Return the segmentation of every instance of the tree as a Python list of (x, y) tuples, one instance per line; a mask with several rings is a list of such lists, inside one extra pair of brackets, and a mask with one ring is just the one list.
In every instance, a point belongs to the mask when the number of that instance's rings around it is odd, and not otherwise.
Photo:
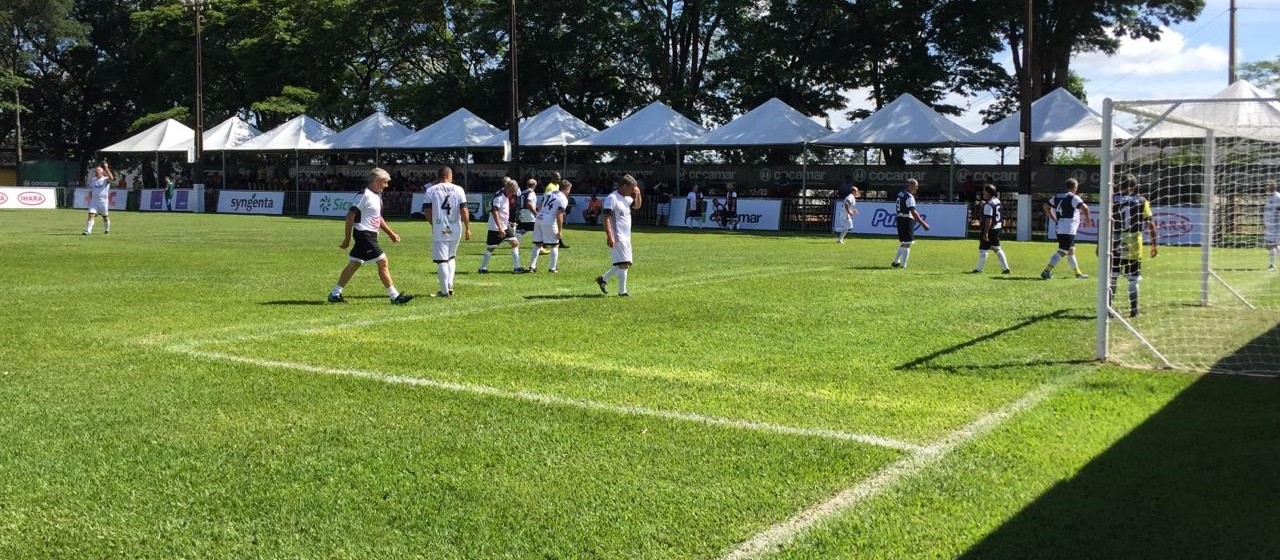
[(1241, 78), (1249, 81), (1260, 88), (1274, 88), (1273, 92), (1280, 97), (1280, 56), (1274, 59), (1248, 62), (1241, 65), (1239, 74)]

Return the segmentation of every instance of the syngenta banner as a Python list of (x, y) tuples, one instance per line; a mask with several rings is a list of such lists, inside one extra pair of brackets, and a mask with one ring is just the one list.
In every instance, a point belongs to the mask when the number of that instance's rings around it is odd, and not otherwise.
[(356, 193), (340, 192), (312, 192), (310, 198), (308, 216), (321, 216), (344, 217), (360, 195)]
[(221, 213), (261, 214), (282, 215), (284, 207), (284, 192), (244, 191), (234, 191), (222, 190), (219, 194), (217, 211)]

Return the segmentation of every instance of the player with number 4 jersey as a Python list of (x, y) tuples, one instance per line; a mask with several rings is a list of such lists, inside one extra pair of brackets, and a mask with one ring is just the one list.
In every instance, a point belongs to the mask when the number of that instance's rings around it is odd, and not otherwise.
[(439, 170), (437, 183), (426, 189), (424, 204), (424, 213), (432, 226), (432, 259), (437, 265), (437, 271), (440, 290), (436, 297), (447, 297), (452, 295), (456, 270), (456, 255), (459, 244), (463, 239), (470, 240), (469, 213), (466, 204), (466, 194), (462, 187), (452, 183), (452, 169), (446, 166)]

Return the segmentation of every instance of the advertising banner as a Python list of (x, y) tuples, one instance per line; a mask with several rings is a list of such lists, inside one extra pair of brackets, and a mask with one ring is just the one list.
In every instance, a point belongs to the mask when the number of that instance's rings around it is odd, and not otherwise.
[[(128, 193), (127, 189), (109, 189), (108, 210), (125, 210), (127, 206)], [(87, 188), (78, 188), (74, 190), (73, 208), (82, 209), (88, 208), (92, 198), (91, 190)]]
[(52, 188), (24, 187), (0, 187), (0, 209), (56, 209), (56, 189)]
[[(939, 237), (962, 238), (966, 236), (967, 214), (966, 204), (922, 203), (917, 206), (918, 212), (930, 226), (930, 230), (926, 231), (917, 224), (915, 228), (915, 235), (922, 237)], [(896, 204), (892, 202), (859, 202), (856, 206), (859, 212), (854, 219), (854, 232), (860, 234), (883, 235), (897, 236)]]
[(195, 212), (193, 189), (175, 189), (172, 204), (172, 209), (166, 208), (164, 193), (165, 189), (143, 189), (139, 210), (149, 211)]
[(359, 199), (360, 193), (340, 192), (311, 192), (307, 215), (314, 216), (344, 217), (350, 208)]
[[(737, 228), (743, 230), (754, 230), (775, 231), (779, 230), (782, 207), (782, 200), (774, 199), (739, 198), (737, 205)], [(704, 210), (699, 214), (703, 221), (702, 227), (721, 227), (720, 213), (723, 207), (721, 199), (712, 197), (703, 198)], [(670, 227), (694, 227), (698, 225), (697, 218), (686, 220), (686, 209), (689, 201), (684, 198), (676, 198), (671, 201)]]
[[(1152, 212), (1160, 244), (1169, 245), (1197, 245), (1201, 243), (1202, 227), (1202, 215), (1200, 206), (1152, 206)], [(1076, 241), (1096, 243), (1098, 238), (1098, 226), (1096, 222), (1090, 227), (1078, 227)], [(1046, 230), (1048, 239), (1055, 239), (1056, 225), (1046, 217)]]
[(241, 191), (221, 190), (219, 194), (217, 212), (226, 213), (270, 215), (283, 215), (285, 193), (281, 192), (257, 191)]

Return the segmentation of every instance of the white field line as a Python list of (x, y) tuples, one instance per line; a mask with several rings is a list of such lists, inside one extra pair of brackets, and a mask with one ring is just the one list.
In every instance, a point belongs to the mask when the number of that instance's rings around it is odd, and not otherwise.
[[(427, 309), (429, 312), (377, 316), (363, 319), (335, 322), (328, 320), (300, 322), (288, 327), (268, 330), (255, 329), (251, 332), (204, 339), (191, 339), (171, 345), (170, 350), (185, 351), (213, 344), (222, 344), (274, 338), (282, 336), (314, 334), (328, 331), (437, 318), (460, 316), (498, 310), (541, 305), (565, 301), (561, 299), (523, 299), (487, 305), (451, 305), (447, 307), (425, 307), (429, 298), (423, 297), (423, 307), (413, 303), (414, 309)], [(637, 297), (672, 289), (682, 289), (710, 284), (802, 274), (834, 271), (833, 266), (802, 270), (757, 269), (727, 275), (705, 276), (682, 282), (659, 284), (647, 286), (641, 285)], [(167, 334), (140, 339), (139, 343), (146, 345), (159, 344), (172, 339)], [(224, 330), (245, 329), (245, 325), (237, 325)], [(593, 291), (597, 289), (593, 282), (588, 288)], [(449, 303), (459, 302), (457, 299), (450, 298)], [(617, 296), (612, 292), (603, 298)]]
[(720, 560), (740, 560), (757, 559), (780, 551), (810, 529), (879, 495), (906, 479), (937, 463), (960, 446), (991, 431), (1019, 413), (1034, 407), (1059, 390), (1078, 379), (1083, 374), (1073, 374), (1046, 383), (999, 409), (983, 416), (969, 424), (885, 467), (869, 478), (843, 490), (830, 499), (814, 505), (795, 515), (766, 529), (722, 556)]
[(571, 398), (529, 391), (508, 390), (489, 386), (398, 375), (356, 369), (334, 368), (310, 364), (261, 359), (230, 354), (175, 347), (172, 351), (199, 358), (245, 364), (266, 368), (285, 369), (321, 374), (365, 379), (400, 385), (416, 386), (496, 398), (529, 402), (550, 406), (572, 408), (630, 416), (647, 417), (758, 432), (807, 437), (813, 437), (867, 444), (915, 453), (919, 453), (924, 449), (919, 445), (878, 436), (817, 428), (800, 427), (719, 417), (689, 412), (662, 410), (639, 406), (623, 405)]

